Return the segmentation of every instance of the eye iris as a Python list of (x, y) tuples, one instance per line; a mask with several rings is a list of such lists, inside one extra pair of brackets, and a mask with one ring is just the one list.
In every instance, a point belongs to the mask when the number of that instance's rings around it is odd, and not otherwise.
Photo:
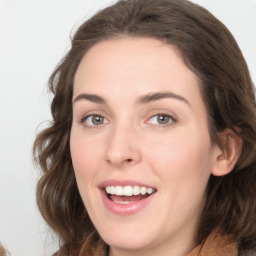
[(171, 119), (167, 116), (163, 115), (159, 115), (157, 118), (158, 123), (161, 124), (168, 124), (169, 123), (169, 119)]
[(92, 118), (92, 122), (94, 125), (98, 125), (103, 123), (103, 117), (99, 116), (93, 116)]

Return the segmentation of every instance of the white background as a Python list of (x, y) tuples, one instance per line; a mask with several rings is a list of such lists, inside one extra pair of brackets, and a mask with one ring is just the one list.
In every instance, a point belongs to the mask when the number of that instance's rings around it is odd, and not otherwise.
[[(56, 240), (43, 222), (37, 210), (35, 202), (35, 184), (39, 172), (33, 167), (31, 155), (32, 146), (39, 123), (50, 119), (50, 102), (51, 98), (46, 89), (47, 80), (57, 63), (68, 49), (70, 44), (69, 37), (79, 24), (99, 9), (114, 1), (103, 0), (0, 0), (0, 167), (0, 240), (9, 250), (13, 256), (36, 256), (51, 255), (57, 248)], [(193, 0), (208, 9), (214, 14), (231, 30), (238, 42), (248, 63), (254, 82), (256, 81), (256, 0)]]

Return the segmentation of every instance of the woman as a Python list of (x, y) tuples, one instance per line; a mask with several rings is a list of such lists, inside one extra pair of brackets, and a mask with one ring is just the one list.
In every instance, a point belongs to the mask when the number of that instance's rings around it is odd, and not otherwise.
[(43, 172), (37, 188), (37, 200), (39, 208), (46, 221), (60, 237), (61, 247), (57, 255), (189, 255), (248, 255), (256, 250), (256, 182), (256, 118), (254, 89), (246, 63), (236, 42), (225, 26), (202, 7), (185, 0), (123, 0), (103, 10), (81, 25), (72, 40), (72, 47), (50, 78), (49, 86), (54, 96), (52, 103), (53, 124), (38, 135), (34, 145), (34, 155)]

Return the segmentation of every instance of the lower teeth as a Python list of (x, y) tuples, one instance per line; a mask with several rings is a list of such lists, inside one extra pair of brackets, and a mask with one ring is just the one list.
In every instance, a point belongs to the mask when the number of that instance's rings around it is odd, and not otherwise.
[(132, 203), (138, 201), (142, 200), (148, 197), (149, 196), (147, 193), (146, 195), (142, 196), (144, 195), (132, 196), (121, 196), (111, 195), (107, 195), (110, 200), (116, 203), (120, 204), (124, 204), (124, 205)]
[(124, 204), (124, 205), (132, 203), (128, 201), (112, 201), (119, 204)]

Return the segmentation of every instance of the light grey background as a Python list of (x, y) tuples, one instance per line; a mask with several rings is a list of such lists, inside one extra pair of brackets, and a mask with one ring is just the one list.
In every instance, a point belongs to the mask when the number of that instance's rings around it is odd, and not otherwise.
[[(91, 16), (97, 10), (114, 1), (106, 0), (17, 0), (0, 0), (0, 167), (0, 240), (9, 250), (13, 256), (34, 256), (51, 255), (57, 248), (57, 242), (42, 220), (37, 210), (35, 202), (35, 184), (38, 177), (38, 171), (32, 166), (31, 150), (37, 127), (40, 122), (51, 119), (49, 109), (51, 97), (47, 93), (46, 87), (47, 81), (55, 66), (68, 49), (70, 44), (69, 37), (82, 21)], [(256, 81), (256, 0), (192, 0), (207, 8), (221, 20), (231, 30), (238, 42), (248, 63), (254, 82)]]

